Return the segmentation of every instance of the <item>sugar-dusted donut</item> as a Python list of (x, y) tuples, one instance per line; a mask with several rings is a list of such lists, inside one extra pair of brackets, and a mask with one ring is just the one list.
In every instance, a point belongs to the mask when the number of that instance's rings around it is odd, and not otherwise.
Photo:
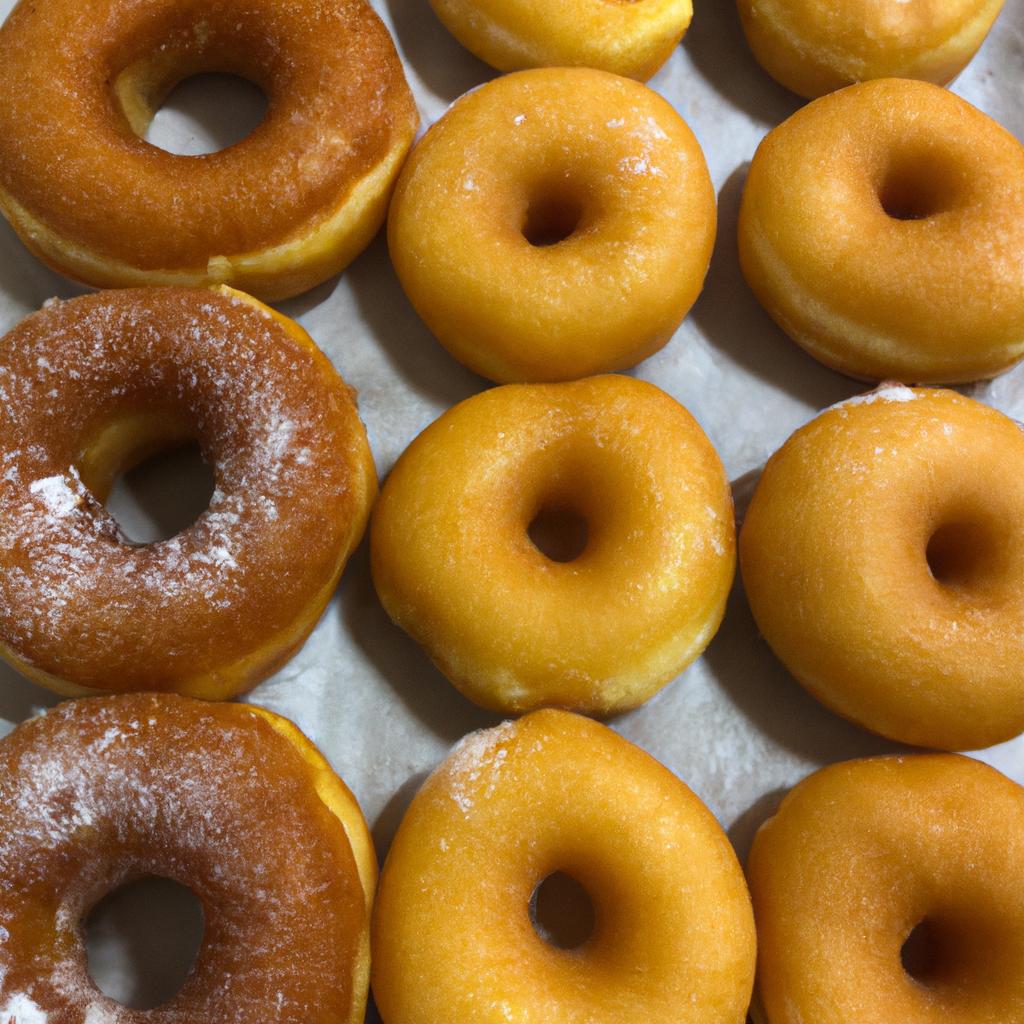
[[(631, 1023), (642, 1020), (700, 1024), (743, 1024), (750, 996), (755, 961), (755, 936), (744, 878), (725, 834), (700, 800), (665, 767), (603, 725), (567, 712), (546, 710), (467, 737), (423, 785), (401, 823), (383, 869), (373, 923), (372, 985), (384, 1024), (431, 1024), (455, 1020), (468, 1024)], [(570, 877), (583, 888), (593, 907), (593, 929), (576, 948), (561, 948), (545, 940), (531, 924), (530, 901), (542, 882), (556, 872)]]
[[(172, 695), (135, 694), (68, 702), (24, 724), (0, 742), (0, 1017), (21, 1024), (66, 1021), (119, 1024), (145, 1020), (176, 1024), (195, 1021), (265, 1022), (269, 1008), (279, 1024), (362, 1024), (369, 976), (369, 918), (376, 878), (376, 861), (368, 831), (355, 799), (309, 740), (291, 722), (258, 708), (237, 704), (209, 704)], [(170, 878), (191, 888), (202, 905), (206, 933), (183, 990), (159, 1008), (140, 1014), (102, 995), (88, 975), (81, 923), (105, 893), (147, 874)]]
[(1019, 867), (1024, 856), (1024, 790), (990, 767), (962, 756), (924, 755), (881, 757), (827, 766), (800, 783), (756, 835), (747, 868), (758, 931), (758, 990), (752, 1015), (758, 1024), (1006, 1024), (1024, 1019), (1024, 885)]
[[(31, 679), (66, 694), (139, 689), (170, 690), (211, 699), (227, 698), (255, 684), (285, 661), (305, 640), (331, 595), (348, 555), (361, 536), (376, 487), (375, 469), (352, 393), (301, 327), (239, 292), (165, 288), (108, 292), (47, 305), (0, 340), (0, 653)], [(143, 546), (126, 543), (102, 503), (116, 475), (154, 450), (196, 439), (217, 480), (210, 506), (193, 525), (171, 539)]]
[[(412, 140), (419, 119), (391, 39), (366, 0), (52, 0), (45, 4), (21, 0), (0, 32), (0, 209), (35, 255), (63, 273), (96, 286), (232, 284), (271, 299), (302, 292), (341, 269), (364, 247), (383, 221), (391, 187)], [(269, 97), (268, 117), (249, 137), (223, 151), (201, 156), (174, 156), (140, 138), (166, 94), (182, 79), (207, 71), (230, 72), (257, 83)]]
[(399, 279), (417, 312), (452, 355), (478, 373), (498, 382), (564, 380), (631, 366), (664, 346), (700, 293), (709, 263), (716, 230), (715, 194), (700, 146), (687, 125), (664, 99), (636, 82), (588, 68), (529, 70), (494, 80), (461, 98), (417, 145), (399, 180), (389, 215), (388, 244)]
[(1024, 665), (1019, 652), (1024, 629), (1024, 433), (1015, 422), (983, 404), (952, 392), (891, 386), (833, 407), (796, 432), (767, 463), (745, 518), (740, 539), (742, 578), (757, 624), (778, 657), (814, 696), (842, 715), (892, 739), (944, 749), (974, 749), (1008, 739), (1024, 730)]
[(857, 82), (888, 77), (920, 79), (944, 85), (957, 76), (978, 50), (1003, 6), (1003, 0), (773, 0), (738, 0), (739, 12), (750, 48), (763, 68), (782, 85), (803, 96), (813, 98)]
[(924, 383), (958, 382), (991, 377), (1016, 363), (1024, 350), (1024, 147), (994, 121), (950, 92), (928, 83), (890, 79), (855, 85), (809, 104), (765, 137), (754, 158), (742, 200), (739, 229), (740, 258), (747, 281), (768, 312), (793, 339), (824, 364), (859, 378)]
[(645, 81), (665, 63), (685, 33), (693, 14), (691, 0), (644, 0), (640, 2), (609, 2), (605, 0), (564, 0), (558, 4), (538, 0), (431, 0), (431, 6), (451, 33), (476, 56), (503, 72), (543, 66), (586, 66)]
[[(423, 646), (435, 663), (467, 697), (486, 707), (512, 713), (553, 705), (599, 714), (612, 714), (639, 705), (679, 673), (706, 647), (721, 621), (735, 566), (732, 498), (721, 460), (698, 424), (680, 404), (651, 384), (615, 375), (556, 385), (509, 385), (478, 394), (445, 413), (409, 445), (385, 483), (371, 523), (371, 562), (376, 589), (388, 614)], [(551, 527), (557, 544), (576, 543), (572, 551), (533, 543), (532, 532)]]

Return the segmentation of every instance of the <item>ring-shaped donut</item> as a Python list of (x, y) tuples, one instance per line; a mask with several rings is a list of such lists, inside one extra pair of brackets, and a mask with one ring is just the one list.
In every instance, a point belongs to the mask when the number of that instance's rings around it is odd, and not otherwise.
[(481, 375), (500, 382), (565, 380), (633, 366), (665, 345), (701, 292), (716, 231), (715, 195), (701, 148), (687, 125), (664, 99), (637, 82), (585, 68), (530, 70), (499, 78), (462, 97), (427, 133), (412, 153), (399, 180), (389, 215), (388, 244), (398, 277), (417, 312), (454, 357)]
[[(0, 208), (32, 252), (61, 272), (96, 286), (232, 284), (270, 299), (302, 292), (341, 269), (366, 245), (383, 221), (392, 184), (419, 124), (415, 106), (388, 32), (365, 0), (77, 0), (41, 4), (22, 0), (0, 31)], [(233, 73), (259, 85), (270, 99), (266, 118), (247, 138), (223, 150), (200, 156), (175, 156), (140, 138), (167, 93), (183, 78), (209, 71)]]
[[(372, 458), (351, 390), (299, 326), (238, 292), (163, 288), (108, 292), (50, 304), (18, 325), (0, 344), (0, 653), (30, 678), (65, 694), (131, 689), (172, 690), (209, 699), (223, 699), (248, 688), (282, 664), (304, 642), (330, 597), (349, 554), (361, 536), (377, 486)], [(208, 508), (193, 525), (169, 539), (142, 546), (126, 543), (102, 502), (117, 475), (155, 450), (197, 439), (217, 485)]]
[(799, 430), (770, 459), (753, 495), (739, 538), (744, 587), (760, 631), (793, 675), (817, 698), (837, 712), (878, 733), (903, 742), (944, 749), (975, 749), (1006, 740), (1024, 731), (1024, 666), (1019, 653), (1024, 617), (1024, 431), (996, 410), (951, 391), (895, 387), (883, 388), (830, 409)]
[(604, 0), (566, 0), (555, 4), (539, 0), (431, 0), (431, 6), (451, 33), (473, 54), (503, 72), (543, 66), (586, 66), (645, 81), (665, 63), (685, 33), (693, 14), (691, 0), (633, 0), (627, 3)]
[[(385, 1024), (430, 1024), (456, 1020), (469, 1024), (574, 1024), (672, 1020), (681, 1024), (740, 1024), (745, 1020), (754, 972), (755, 938), (745, 881), (727, 837), (705, 806), (668, 769), (603, 725), (570, 713), (547, 709), (466, 738), (418, 791), (399, 828), (383, 868), (373, 922), (372, 985)], [(580, 883), (593, 905), (593, 930), (581, 946), (567, 950), (545, 941), (532, 925), (529, 904), (540, 883), (558, 871)]]
[[(264, 1022), (269, 1006), (280, 1024), (362, 1024), (369, 976), (369, 918), (376, 878), (376, 860), (368, 830), (355, 799), (308, 739), (290, 722), (264, 710), (241, 704), (210, 704), (172, 695), (136, 694), (68, 702), (22, 725), (0, 742), (0, 1020), (29, 1024), (46, 1020), (114, 1024), (180, 1024), (187, 1021)], [(202, 904), (205, 936), (182, 990), (165, 1004), (147, 1011), (130, 1010), (102, 994), (88, 975), (81, 923), (101, 897), (123, 884), (149, 874), (169, 878), (191, 888)]]
[[(732, 497), (721, 460), (697, 423), (680, 404), (652, 385), (628, 377), (606, 376), (557, 385), (508, 385), (478, 394), (447, 412), (413, 441), (389, 475), (374, 511), (371, 534), (373, 580), (386, 611), (419, 643), (459, 690), (484, 707), (515, 713), (549, 705), (608, 715), (637, 706), (681, 672), (706, 647), (721, 621), (735, 566)], [(530, 536), (531, 525), (557, 520), (586, 534), (581, 549), (550, 556)]]
[(945, 89), (923, 82), (889, 79), (852, 86), (812, 102), (767, 135), (755, 155), (744, 192), (739, 223), (740, 259), (747, 281), (768, 312), (794, 340), (824, 364), (862, 379), (945, 383), (989, 378), (1015, 364), (1024, 350), (1024, 146), (989, 117)]
[(895, 3), (859, 0), (737, 0), (747, 41), (760, 64), (778, 82), (800, 95), (813, 98), (857, 82), (888, 77), (922, 79), (944, 86), (957, 76), (978, 50), (1003, 6), (1003, 0), (901, 0)]
[(949, 754), (875, 758), (828, 766), (798, 784), (755, 838), (747, 867), (758, 933), (758, 993), (751, 1013), (757, 1024), (991, 1024), (1021, 1020), (1024, 1003), (1024, 883), (1019, 872), (1024, 852), (1024, 789), (981, 762)]

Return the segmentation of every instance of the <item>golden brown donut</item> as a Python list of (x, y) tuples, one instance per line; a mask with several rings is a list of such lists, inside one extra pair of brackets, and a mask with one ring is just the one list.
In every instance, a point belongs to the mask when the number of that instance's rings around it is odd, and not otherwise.
[[(0, 654), (35, 681), (65, 694), (140, 689), (175, 691), (209, 699), (227, 698), (250, 687), (285, 662), (303, 643), (332, 594), (347, 557), (361, 536), (376, 488), (376, 472), (352, 393), (301, 327), (239, 292), (165, 288), (110, 292), (54, 303), (28, 317), (0, 342)], [(197, 440), (214, 471), (216, 487), (208, 510), (178, 536), (142, 547), (125, 542), (102, 503), (116, 475), (149, 454), (187, 440)]]
[(946, 749), (975, 749), (1008, 739), (1024, 731), (1024, 664), (1020, 655), (1024, 624), (1024, 431), (1001, 413), (954, 392), (890, 386), (833, 407), (796, 432), (768, 462), (754, 494), (739, 537), (743, 581), (757, 624), (778, 657), (812, 694), (839, 714), (894, 740)]
[[(483, 707), (514, 713), (552, 704), (596, 714), (613, 714), (639, 705), (674, 678), (706, 647), (722, 619), (735, 565), (732, 497), (722, 463), (700, 426), (681, 405), (653, 385), (620, 375), (554, 385), (509, 385), (478, 394), (448, 411), (414, 440), (389, 475), (373, 515), (370, 557), (376, 589), (388, 614), (417, 641), (460, 691)], [(547, 526), (557, 534), (582, 530), (583, 544), (549, 556), (529, 532)]]
[(740, 16), (749, 45), (762, 67), (781, 84), (802, 96), (813, 98), (860, 81), (890, 77), (921, 79), (943, 85), (955, 78), (976, 53), (1003, 7), (1003, 0), (789, 0), (738, 0)]
[(453, 356), (476, 372), (498, 382), (566, 380), (631, 366), (665, 346), (698, 296), (708, 267), (716, 231), (715, 195), (701, 148), (687, 125), (664, 99), (636, 82), (589, 68), (529, 70), (494, 80), (458, 100), (417, 145), (400, 178), (388, 217), (389, 250), (401, 283), (421, 318)]
[[(144, 1024), (193, 1024), (197, 1021), (265, 1022), (269, 1011), (279, 1024), (362, 1024), (369, 977), (369, 920), (377, 867), (368, 830), (354, 797), (315, 748), (292, 723), (266, 711), (241, 704), (209, 704), (172, 695), (138, 694), (68, 702), (20, 726), (0, 743), (0, 1018), (24, 1024)], [(81, 923), (107, 892), (148, 874), (167, 877), (191, 888), (204, 908), (204, 943), (181, 991), (168, 1002), (147, 1012), (132, 1011), (101, 994), (88, 975)]]
[[(603, 725), (567, 712), (545, 710), (465, 738), (423, 785), (401, 823), (383, 868), (373, 924), (372, 989), (385, 1024), (509, 1024), (590, 1024), (632, 1024), (643, 1020), (698, 1024), (743, 1024), (754, 974), (755, 937), (745, 880), (724, 832), (701, 801), (665, 767)], [(542, 882), (557, 871), (581, 884), (593, 907), (594, 927), (581, 946), (566, 950), (546, 941), (531, 923), (530, 902)]]
[[(0, 31), (0, 209), (35, 255), (63, 273), (96, 286), (233, 284), (266, 298), (281, 298), (307, 289), (343, 268), (368, 242), (384, 219), (391, 187), (412, 140), (419, 119), (391, 38), (364, 0), (23, 0)], [(210, 70), (235, 74), (258, 84), (269, 97), (268, 117), (249, 137), (223, 151), (201, 156), (174, 156), (140, 138), (168, 92), (181, 80)]]
[(756, 836), (747, 867), (758, 932), (758, 993), (752, 1014), (757, 1024), (1006, 1024), (1024, 1019), (1024, 890), (1020, 867), (1024, 854), (1024, 790), (982, 763), (951, 754), (876, 758), (828, 766), (798, 784)]
[(1024, 352), (1024, 149), (1009, 132), (968, 103), (938, 86), (906, 80), (889, 79), (852, 86), (811, 103), (767, 135), (753, 159), (742, 201), (739, 226), (739, 252), (745, 278), (766, 310), (794, 340), (827, 366), (860, 378), (946, 384), (992, 377), (1016, 363)]
[(451, 33), (471, 52), (502, 72), (542, 66), (588, 66), (646, 82), (670, 56), (690, 24), (693, 12), (691, 0), (612, 0), (564, 0), (554, 4), (543, 0), (431, 0), (431, 6)]

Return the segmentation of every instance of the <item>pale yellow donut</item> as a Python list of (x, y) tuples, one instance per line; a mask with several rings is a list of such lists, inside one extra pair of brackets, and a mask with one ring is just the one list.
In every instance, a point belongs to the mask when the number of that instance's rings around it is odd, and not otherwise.
[[(372, 986), (384, 1024), (593, 1024), (633, 1024), (645, 1020), (678, 1024), (743, 1024), (754, 972), (755, 936), (744, 878), (726, 836), (705, 806), (678, 778), (644, 752), (597, 722), (549, 709), (466, 738), (422, 786), (401, 824), (382, 871), (372, 931)], [(594, 908), (594, 928), (581, 945), (567, 950), (545, 941), (531, 925), (530, 899), (541, 882), (559, 871), (581, 883)]]
[(955, 78), (977, 52), (1003, 6), (1003, 0), (738, 0), (739, 11), (749, 45), (762, 67), (781, 84), (803, 96), (813, 98), (860, 81), (890, 77), (921, 79), (943, 85)]
[(1024, 623), (1024, 433), (1016, 423), (987, 406), (952, 392), (893, 386), (833, 407), (794, 434), (766, 465), (743, 525), (739, 546), (744, 584), (758, 627), (781, 660), (814, 696), (842, 715), (894, 740), (947, 749), (974, 749), (1008, 739), (1024, 730), (1024, 660), (1020, 657)]
[(795, 341), (828, 366), (863, 379), (945, 383), (990, 378), (1015, 364), (1024, 350), (1024, 146), (978, 109), (938, 86), (909, 80), (889, 79), (855, 85), (812, 102), (770, 133), (756, 152), (744, 192), (739, 223), (739, 255), (746, 279), (766, 310)]
[(693, 13), (691, 0), (565, 0), (555, 3), (539, 0), (431, 0), (431, 6), (451, 33), (471, 52), (501, 72), (547, 66), (586, 66), (645, 81), (665, 63), (688, 28)]
[[(658, 388), (628, 377), (606, 376), (566, 384), (505, 386), (481, 393), (445, 413), (410, 445), (387, 478), (371, 523), (371, 554), (374, 583), (389, 616), (421, 643), (435, 663), (466, 696), (485, 707), (513, 713), (551, 704), (605, 715), (636, 707), (677, 675), (706, 647), (721, 621), (734, 570), (734, 532), (731, 496), (724, 469), (710, 442), (686, 410)], [(586, 523), (586, 546), (571, 560), (555, 561), (534, 545), (527, 530), (539, 519), (561, 515)]]
[[(916, 755), (908, 757), (882, 757), (833, 765), (816, 772), (795, 787), (756, 836), (747, 867), (758, 932), (758, 994), (752, 1014), (757, 1024), (1013, 1024), (1024, 1019), (1024, 887), (1020, 867), (1024, 854), (1024, 790), (983, 763), (953, 755)], [(900, 952), (913, 932), (903, 964)]]
[(632, 366), (667, 344), (702, 288), (716, 234), (715, 194), (700, 146), (687, 125), (664, 99), (636, 82), (595, 70), (576, 68), (526, 71), (492, 81), (459, 100), (415, 148), (400, 178), (389, 214), (389, 248), (398, 276), (414, 307), (441, 343), (469, 368), (497, 382), (565, 380)]

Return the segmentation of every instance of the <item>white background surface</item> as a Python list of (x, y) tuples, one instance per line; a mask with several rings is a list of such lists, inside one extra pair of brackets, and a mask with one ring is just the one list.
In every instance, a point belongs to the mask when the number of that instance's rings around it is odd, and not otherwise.
[[(736, 216), (747, 165), (763, 135), (802, 104), (760, 71), (746, 48), (731, 0), (698, 0), (694, 22), (681, 48), (650, 84), (670, 100), (692, 127), (704, 148), (719, 197), (719, 237), (704, 294), (671, 343), (634, 372), (671, 393), (697, 417), (725, 461), (741, 514), (761, 465), (792, 431), (826, 405), (863, 390), (863, 386), (820, 367), (785, 337), (759, 308), (740, 277), (735, 244)], [(382, 855), (417, 784), (463, 733), (498, 721), (461, 698), (409, 639), (389, 623), (373, 592), (364, 543), (350, 563), (338, 592), (309, 642), (294, 660), (246, 698), (292, 718), (317, 743), (360, 800)], [(801, 690), (759, 639), (740, 588), (736, 587), (723, 626), (705, 655), (647, 705), (610, 723), (680, 775), (713, 810), (744, 857), (754, 831), (789, 786), (823, 763), (898, 749), (826, 712)], [(303, 324), (359, 393), (360, 406), (382, 478), (411, 439), (448, 406), (490, 385), (456, 364), (428, 333), (405, 301), (380, 236), (345, 274), (280, 307)], [(426, 127), (461, 93), (495, 75), (449, 37), (423, 0), (375, 0), (374, 5), (393, 31)], [(1024, 139), (1024, 0), (1009, 0), (995, 31), (953, 88)], [(219, 103), (205, 82), (179, 91), (149, 135), (176, 151), (197, 152), (230, 140), (238, 125), (258, 121), (261, 107), (250, 90), (235, 89)], [(80, 290), (43, 268), (24, 250), (5, 223), (0, 222), (0, 330), (6, 330), (52, 295), (71, 296)], [(0, 733), (57, 699), (0, 666)], [(1024, 368), (968, 392), (1024, 420)], [(1024, 783), (1024, 741), (1017, 740), (980, 755)], [(135, 489), (136, 515), (158, 519), (166, 512), (152, 475)], [(108, 966), (106, 988), (113, 996), (129, 984)], [(6, 16), (11, 0), (0, 0), (0, 15)], [(133, 498), (121, 494), (127, 518)], [(139, 904), (124, 919), (135, 920)]]

